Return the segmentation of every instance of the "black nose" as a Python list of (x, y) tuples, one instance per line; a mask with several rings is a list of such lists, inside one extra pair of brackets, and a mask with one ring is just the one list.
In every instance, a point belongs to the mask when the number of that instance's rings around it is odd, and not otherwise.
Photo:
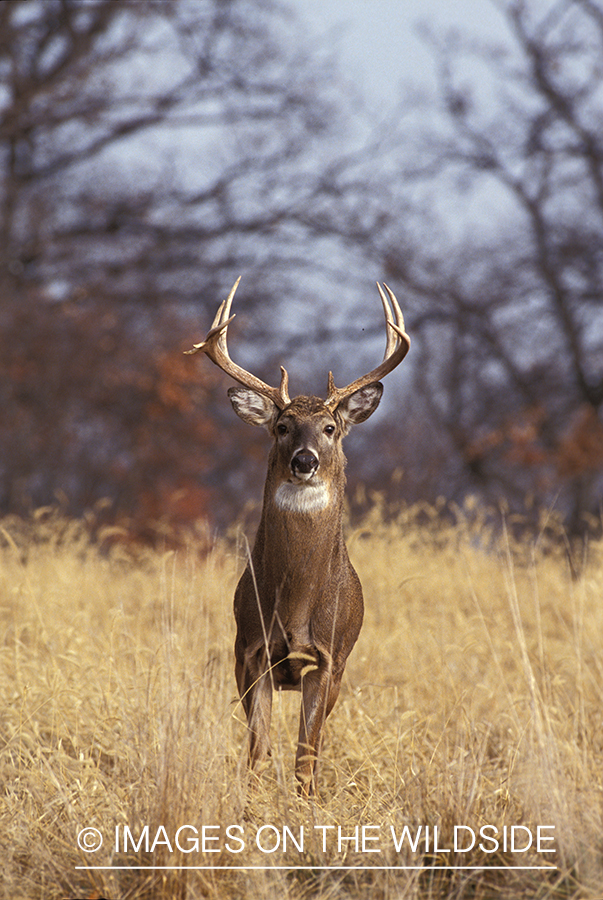
[(291, 467), (294, 474), (313, 474), (318, 467), (319, 462), (317, 457), (311, 452), (306, 450), (299, 451), (301, 452), (296, 453), (291, 462)]

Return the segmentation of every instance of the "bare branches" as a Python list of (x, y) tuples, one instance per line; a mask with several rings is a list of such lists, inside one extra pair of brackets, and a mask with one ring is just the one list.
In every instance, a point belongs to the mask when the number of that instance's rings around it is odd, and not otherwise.
[[(264, 256), (287, 246), (279, 237), (291, 223), (309, 233), (298, 213), (316, 191), (317, 176), (307, 161), (335, 118), (327, 90), (319, 85), (329, 63), (310, 61), (301, 44), (286, 46), (283, 12), (267, 0), (198, 3), (190, 0), (160, 0), (154, 3), (101, 0), (86, 5), (76, 0), (51, 0), (44, 4), (3, 3), (0, 24), (0, 66), (5, 76), (7, 102), (0, 112), (0, 277), (63, 297), (96, 293), (101, 283), (106, 294), (127, 302), (162, 303), (185, 290), (189, 304), (202, 292), (209, 267), (227, 276), (255, 257), (259, 268)], [(132, 292), (133, 271), (146, 272), (145, 290)], [(163, 278), (154, 277), (161, 259)]]
[[(559, 2), (541, 17), (537, 3), (499, 2), (513, 40), (497, 51), (457, 39), (450, 44), (434, 42), (440, 76), (440, 115), (430, 133), (424, 134), (416, 177), (440, 202), (440, 222), (455, 221), (436, 249), (411, 242), (412, 252), (389, 251), (390, 277), (399, 280), (416, 300), (407, 299), (412, 332), (417, 334), (419, 367), (425, 367), (420, 385), (437, 424), (451, 437), (459, 472), (486, 497), (496, 496), (498, 487), (514, 494), (519, 509), (528, 491), (545, 504), (558, 497), (572, 529), (581, 530), (581, 513), (596, 511), (603, 498), (603, 474), (595, 457), (574, 480), (564, 480), (559, 463), (569, 423), (584, 408), (592, 409), (595, 420), (603, 419), (603, 334), (600, 327), (603, 284), (603, 109), (602, 105), (603, 33), (599, 9), (587, 0)], [(530, 435), (520, 453), (514, 420), (527, 422), (521, 438)], [(460, 227), (465, 206), (476, 210), (465, 231)], [(588, 510), (583, 509), (586, 481), (592, 490)], [(468, 59), (474, 67), (474, 80), (467, 79)], [(412, 234), (412, 224), (406, 221), (406, 233)]]
[[(52, 0), (15, 2), (0, 3), (0, 397), (4, 414), (0, 432), (0, 509), (22, 510), (52, 501), (57, 488), (66, 492), (76, 515), (106, 496), (114, 515), (131, 515), (140, 522), (178, 507), (191, 519), (213, 512), (216, 521), (242, 489), (242, 470), (252, 472), (235, 433), (216, 439), (213, 372), (194, 373), (182, 365), (180, 341), (210, 310), (228, 279), (245, 270), (248, 299), (241, 319), (255, 303), (268, 309), (310, 261), (309, 248), (317, 236), (303, 215), (321, 192), (317, 148), (337, 122), (329, 60), (305, 47), (295, 22), (272, 0)], [(243, 450), (253, 456), (252, 439)], [(221, 510), (214, 504), (218, 484)]]

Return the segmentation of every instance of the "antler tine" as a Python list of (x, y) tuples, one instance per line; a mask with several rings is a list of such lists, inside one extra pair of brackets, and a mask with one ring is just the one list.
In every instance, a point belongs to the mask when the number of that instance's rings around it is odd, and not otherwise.
[(290, 403), (288, 391), (288, 373), (281, 365), (281, 379), (279, 388), (269, 386), (264, 382), (232, 361), (229, 354), (227, 344), (227, 330), (235, 315), (229, 315), (233, 299), (241, 278), (238, 277), (226, 300), (221, 303), (211, 326), (204, 341), (193, 345), (192, 349), (184, 352), (188, 355), (203, 351), (212, 362), (239, 383), (271, 399), (280, 410)]
[(386, 323), (386, 347), (384, 355), (384, 360), (394, 352), (397, 341), (397, 337), (396, 333), (392, 327), (393, 323), (393, 315), (389, 304), (381, 285), (377, 282), (377, 287), (379, 292), (384, 312)]
[(384, 358), (381, 364), (371, 371), (343, 388), (337, 388), (334, 383), (333, 374), (329, 372), (328, 389), (328, 394), (325, 404), (328, 408), (333, 409), (344, 399), (364, 386), (377, 382), (401, 363), (410, 348), (410, 339), (405, 331), (403, 315), (395, 295), (388, 286), (384, 284), (385, 291), (377, 284), (384, 312), (386, 327), (386, 346)]

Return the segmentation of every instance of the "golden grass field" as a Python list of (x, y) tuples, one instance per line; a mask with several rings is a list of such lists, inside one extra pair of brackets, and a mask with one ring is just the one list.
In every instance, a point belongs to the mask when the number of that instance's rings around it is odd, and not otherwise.
[[(0, 896), (3, 900), (73, 898), (288, 898), (540, 898), (603, 898), (603, 546), (592, 543), (578, 577), (570, 577), (566, 554), (539, 541), (492, 540), (484, 525), (436, 526), (410, 512), (385, 525), (377, 512), (347, 538), (350, 552), (365, 587), (366, 620), (349, 662), (341, 695), (326, 728), (318, 795), (313, 802), (297, 799), (292, 772), (299, 698), (295, 693), (276, 698), (273, 722), (273, 758), (259, 782), (246, 774), (245, 728), (234, 685), (232, 594), (244, 561), (243, 540), (220, 541), (206, 557), (190, 550), (128, 554), (117, 545), (103, 555), (88, 543), (83, 528), (43, 513), (32, 527), (5, 520), (0, 535), (0, 684), (4, 701), (0, 729)], [(98, 828), (104, 839), (100, 851), (87, 853), (94, 836), (87, 828)], [(406, 840), (395, 849), (406, 825)]]

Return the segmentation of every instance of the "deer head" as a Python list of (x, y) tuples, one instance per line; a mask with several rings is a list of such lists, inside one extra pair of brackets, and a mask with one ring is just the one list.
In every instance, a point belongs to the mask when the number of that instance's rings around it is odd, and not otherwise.
[(365, 421), (379, 405), (383, 390), (380, 380), (400, 364), (409, 350), (410, 340), (404, 329), (404, 322), (401, 310), (393, 292), (384, 284), (385, 291), (377, 284), (385, 316), (387, 340), (384, 358), (379, 366), (342, 388), (335, 387), (333, 376), (329, 371), (327, 396), (325, 400), (303, 396), (290, 400), (288, 372), (282, 367), (279, 387), (271, 387), (232, 361), (227, 349), (227, 328), (235, 316), (230, 314), (233, 299), (241, 278), (235, 283), (226, 301), (221, 304), (206, 339), (192, 348), (188, 353), (204, 352), (218, 366), (243, 386), (229, 389), (228, 393), (235, 412), (248, 424), (267, 427), (274, 440), (269, 470), (279, 468), (281, 484), (291, 484), (291, 489), (282, 489), (278, 498), (286, 504), (297, 495), (302, 496), (301, 488), (311, 483), (323, 486), (315, 494), (316, 499), (326, 496), (324, 487), (328, 482), (327, 475), (341, 472), (345, 461), (341, 449), (341, 441), (352, 425)]

